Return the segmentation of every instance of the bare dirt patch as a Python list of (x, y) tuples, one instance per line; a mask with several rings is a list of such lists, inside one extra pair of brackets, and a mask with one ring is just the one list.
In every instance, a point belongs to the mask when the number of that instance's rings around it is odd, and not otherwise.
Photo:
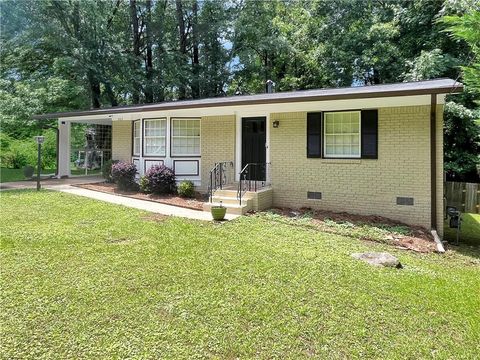
[(102, 182), (104, 183), (95, 183), (79, 184), (75, 186), (90, 190), (113, 194), (143, 200), (152, 201), (195, 210), (203, 210), (203, 206), (204, 202), (201, 194), (197, 193), (194, 199), (183, 198), (176, 195), (162, 195), (146, 194), (139, 192), (119, 191), (115, 184)]
[(404, 250), (411, 250), (417, 252), (427, 253), (436, 251), (436, 246), (430, 233), (425, 228), (407, 225), (391, 219), (379, 216), (368, 216), (345, 213), (339, 213), (328, 211), (305, 208), (295, 210), (286, 208), (277, 208), (269, 210), (269, 212), (300, 223), (307, 224), (323, 231), (358, 238), (362, 240), (382, 242)]

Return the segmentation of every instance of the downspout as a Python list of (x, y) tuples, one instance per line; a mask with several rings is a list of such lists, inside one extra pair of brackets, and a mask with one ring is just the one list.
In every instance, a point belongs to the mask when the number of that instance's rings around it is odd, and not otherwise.
[(437, 221), (436, 198), (437, 189), (436, 182), (436, 171), (437, 173), (436, 164), (436, 115), (437, 95), (432, 93), (431, 98), (430, 121), (430, 142), (431, 164), (431, 226), (432, 230), (437, 230)]
[(436, 94), (431, 94), (430, 124), (430, 144), (431, 166), (431, 233), (435, 241), (438, 253), (439, 252), (444, 254), (445, 250), (443, 244), (437, 232), (437, 189), (436, 176), (437, 172), (436, 139), (436, 118), (437, 96)]

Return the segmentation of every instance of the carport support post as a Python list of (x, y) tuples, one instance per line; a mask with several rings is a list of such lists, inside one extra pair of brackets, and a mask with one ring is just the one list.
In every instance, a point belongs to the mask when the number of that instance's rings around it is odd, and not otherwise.
[(57, 161), (58, 161), (58, 178), (67, 177), (71, 176), (70, 175), (70, 121), (60, 119), (58, 121), (58, 128), (59, 132), (58, 145)]

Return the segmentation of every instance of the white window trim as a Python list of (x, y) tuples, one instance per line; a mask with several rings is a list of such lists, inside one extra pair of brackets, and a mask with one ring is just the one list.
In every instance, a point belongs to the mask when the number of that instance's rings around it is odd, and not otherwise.
[[(323, 139), (323, 150), (324, 158), (331, 158), (335, 159), (348, 158), (358, 159), (361, 158), (361, 145), (362, 141), (361, 134), (361, 111), (329, 111), (324, 113), (322, 141)], [(326, 140), (327, 135), (326, 131), (326, 114), (344, 114), (346, 113), (355, 113), (359, 115), (359, 130), (358, 134), (359, 138), (358, 150), (358, 155), (328, 155), (326, 148), (327, 147)], [(333, 133), (328, 135), (357, 135), (357, 133)]]
[[(133, 135), (132, 154), (133, 156), (137, 156), (137, 157), (141, 155), (141, 150), (142, 150), (141, 146), (142, 144), (141, 140), (142, 136), (142, 131), (141, 120), (135, 120), (133, 123)], [(135, 128), (137, 123), (140, 125), (138, 134), (138, 138), (136, 135), (135, 137)], [(139, 152), (135, 152), (136, 145), (135, 142), (137, 139), (138, 143)]]
[[(170, 145), (171, 157), (200, 157), (201, 155), (201, 118), (196, 117), (186, 118), (188, 117), (183, 118), (179, 118), (171, 117), (170, 122), (171, 122), (170, 137)], [(198, 153), (179, 154), (175, 154), (174, 151), (174, 139), (176, 138), (186, 138), (190, 139), (191, 138), (195, 139), (197, 138), (200, 140), (199, 145), (199, 149)], [(174, 125), (173, 125), (175, 121), (187, 121), (189, 120), (195, 120), (199, 122), (199, 132), (200, 130), (199, 136), (191, 136), (184, 135), (178, 136), (174, 136)]]
[[(146, 157), (166, 157), (167, 147), (167, 119), (163, 117), (164, 118), (153, 118), (143, 119), (143, 129), (142, 133), (143, 137), (142, 139), (143, 147), (143, 156)], [(163, 121), (164, 123), (164, 134), (166, 135), (160, 136), (146, 136), (146, 128), (147, 128), (144, 124), (150, 121)], [(156, 153), (156, 154), (147, 153), (146, 148), (147, 148), (146, 144), (147, 142), (146, 140), (152, 138), (163, 138), (164, 140), (164, 152), (160, 154)]]

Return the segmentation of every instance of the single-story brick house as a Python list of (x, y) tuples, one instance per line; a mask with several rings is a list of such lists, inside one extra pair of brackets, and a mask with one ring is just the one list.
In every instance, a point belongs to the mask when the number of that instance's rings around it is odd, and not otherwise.
[(153, 164), (164, 164), (174, 169), (178, 180), (189, 179), (202, 191), (211, 191), (212, 203), (222, 201), (232, 211), (241, 212), (273, 206), (297, 208), (306, 207), (370, 215), (380, 215), (410, 224), (436, 229), (441, 236), (443, 231), (443, 109), (446, 95), (462, 91), (463, 85), (450, 79), (437, 79), (427, 81), (358, 87), (324, 89), (181, 101), (40, 115), (36, 119), (58, 119), (59, 135), (58, 176), (70, 176), (70, 124), (76, 122), (112, 125), (112, 158), (135, 163), (141, 175)]

